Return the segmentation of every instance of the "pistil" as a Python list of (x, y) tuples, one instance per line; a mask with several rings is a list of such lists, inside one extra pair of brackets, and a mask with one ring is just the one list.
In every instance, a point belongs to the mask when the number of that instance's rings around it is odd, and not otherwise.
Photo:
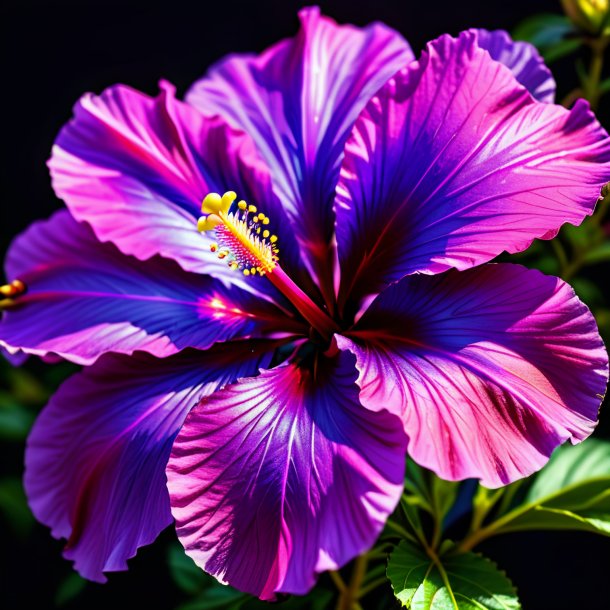
[(217, 241), (211, 244), (210, 249), (221, 259), (226, 260), (228, 266), (232, 271), (240, 270), (246, 276), (257, 275), (266, 276), (269, 280), (296, 308), (303, 316), (324, 338), (329, 339), (338, 329), (337, 324), (298, 287), (279, 265), (279, 255), (278, 238), (269, 231), (270, 219), (251, 205), (241, 200), (233, 211), (236, 194), (230, 191), (221, 196), (216, 193), (209, 193), (202, 202), (203, 215), (198, 222), (198, 229), (202, 232), (214, 231)]

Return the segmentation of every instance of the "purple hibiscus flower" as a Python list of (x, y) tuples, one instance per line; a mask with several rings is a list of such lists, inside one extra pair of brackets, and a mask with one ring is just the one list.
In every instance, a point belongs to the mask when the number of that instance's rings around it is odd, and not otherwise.
[(84, 577), (103, 582), (104, 572), (126, 569), (126, 561), (175, 519), (179, 538), (197, 564), (223, 581), (268, 600), (279, 592), (306, 593), (320, 571), (339, 567), (372, 544), (401, 496), (405, 453), (448, 480), (478, 477), (486, 486), (500, 486), (539, 469), (562, 441), (582, 441), (593, 429), (608, 376), (608, 359), (591, 314), (563, 281), (513, 264), (485, 264), (502, 252), (521, 252), (536, 238), (552, 238), (564, 222), (577, 224), (592, 212), (602, 185), (610, 179), (610, 140), (582, 100), (569, 111), (552, 103), (555, 83), (532, 46), (511, 41), (505, 33), (474, 30), (432, 41), (417, 62), (402, 36), (382, 25), (340, 27), (314, 9), (305, 9), (299, 34), (257, 56), (231, 56), (210, 70), (180, 102), (166, 83), (154, 99), (121, 85), (81, 99), (56, 142), (49, 165), (55, 190), (69, 207), (17, 237), (8, 254), (0, 342), (10, 354), (66, 359), (87, 366), (59, 389), (37, 421), (27, 446), (25, 486), (34, 515), (67, 541), (65, 554)]

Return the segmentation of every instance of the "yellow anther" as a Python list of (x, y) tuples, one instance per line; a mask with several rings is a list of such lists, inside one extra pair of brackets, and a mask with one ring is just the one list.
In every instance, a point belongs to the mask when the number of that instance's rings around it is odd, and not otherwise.
[(220, 218), (213, 214), (207, 216), (203, 216), (198, 219), (197, 228), (199, 232), (204, 232), (212, 230), (222, 222)]
[(264, 238), (268, 238), (270, 235), (270, 234), (269, 230), (264, 230), (263, 232), (263, 236)]
[(269, 239), (271, 243), (273, 243), (277, 242), (278, 238), (276, 235), (271, 235)]
[(247, 203), (243, 200), (241, 200), (238, 204), (238, 208), (243, 211), (246, 210), (247, 206)]
[(15, 304), (15, 300), (27, 291), (27, 287), (22, 281), (17, 279), (12, 281), (10, 284), (0, 285), (0, 311), (11, 307)]
[(243, 272), (244, 276), (249, 276), (250, 274), (250, 270), (248, 269), (244, 269)]
[(15, 279), (10, 284), (0, 285), (0, 296), (8, 298), (16, 297), (26, 292), (26, 286), (21, 280)]
[(262, 222), (264, 225), (268, 225), (270, 223), (270, 219), (267, 217), (265, 217)]
[(234, 261), (233, 260), (230, 264), (229, 262), (229, 268), (232, 270), (236, 270), (238, 267), (238, 263)]
[(250, 270), (251, 274), (254, 274), (252, 275), (256, 274), (256, 268), (254, 267), (253, 266)]
[(261, 229), (260, 227), (256, 229), (256, 233), (259, 234), (261, 233)]
[(211, 252), (216, 252), (218, 249), (218, 244), (214, 242), (211, 245), (210, 243), (210, 248)]
[(217, 255), (219, 259), (223, 259), (227, 256), (227, 252), (223, 251), (219, 251)]
[(251, 213), (256, 213), (257, 211), (257, 207), (251, 204), (248, 207), (248, 212)]

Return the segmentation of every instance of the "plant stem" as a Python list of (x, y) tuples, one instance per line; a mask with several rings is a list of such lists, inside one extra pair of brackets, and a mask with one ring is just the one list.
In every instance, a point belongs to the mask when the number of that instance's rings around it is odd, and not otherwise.
[(339, 572), (335, 570), (330, 570), (329, 574), (335, 585), (339, 591), (341, 593), (346, 590), (347, 586), (343, 580)]
[(368, 558), (366, 553), (356, 558), (350, 580), (349, 584), (341, 591), (337, 605), (337, 610), (356, 610), (361, 607), (358, 601), (361, 595), (360, 588), (366, 573), (366, 569), (368, 564)]
[(455, 549), (454, 553), (464, 553), (469, 551), (482, 541), (501, 532), (501, 528), (528, 511), (532, 509), (532, 504), (524, 504), (503, 515), (488, 525), (469, 534), (459, 543)]
[(510, 485), (505, 489), (505, 493), (503, 494), (502, 499), (498, 508), (497, 515), (500, 516), (504, 515), (507, 512), (514, 497), (517, 492), (521, 487), (525, 479), (521, 479), (516, 481)]
[(589, 102), (594, 111), (597, 107), (601, 96), (600, 85), (604, 61), (604, 53), (609, 40), (603, 35), (601, 38), (591, 39), (589, 42), (592, 54), (588, 77), (584, 85), (584, 91), (585, 97)]
[(568, 268), (569, 264), (567, 255), (565, 250), (563, 246), (559, 240), (558, 236), (553, 239), (550, 242), (560, 267), (560, 274), (563, 278), (564, 271)]
[(475, 532), (481, 528), (483, 522), (489, 513), (504, 493), (505, 488), (500, 488), (493, 491), (484, 491), (485, 494), (480, 502), (475, 504), (472, 516), (471, 524), (469, 530), (470, 533)]
[(386, 526), (391, 529), (398, 533), (402, 537), (413, 542), (417, 542), (417, 539), (402, 526), (390, 520), (386, 521)]
[(372, 581), (365, 586), (360, 590), (360, 596), (363, 597), (370, 593), (370, 592), (388, 582), (388, 578), (384, 575)]

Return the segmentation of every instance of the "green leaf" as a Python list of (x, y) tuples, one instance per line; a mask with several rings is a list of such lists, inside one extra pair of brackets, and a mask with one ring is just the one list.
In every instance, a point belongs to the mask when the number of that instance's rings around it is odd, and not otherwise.
[(455, 502), (459, 488), (459, 482), (446, 481), (431, 473), (431, 482), (430, 487), (433, 507), (435, 508), (436, 517), (441, 523)]
[(591, 438), (577, 445), (566, 444), (558, 448), (554, 453), (546, 466), (537, 475), (526, 497), (526, 501), (542, 503), (544, 499), (559, 492), (565, 492), (575, 487), (597, 479), (610, 479), (610, 442)]
[(587, 252), (593, 246), (602, 242), (604, 238), (603, 229), (598, 225), (596, 220), (592, 220), (588, 217), (581, 225), (577, 226), (566, 224), (561, 231), (561, 235), (568, 240), (570, 244), (576, 251)]
[(531, 261), (531, 266), (541, 271), (546, 274), (551, 275), (558, 275), (560, 271), (560, 266), (557, 260), (554, 256), (547, 255), (535, 259)]
[(559, 41), (542, 49), (541, 53), (546, 62), (550, 64), (560, 59), (577, 51), (582, 46), (583, 42), (581, 38), (572, 38)]
[(515, 526), (503, 528), (503, 533), (514, 531), (549, 530), (564, 530), (583, 531), (592, 533), (610, 535), (610, 514), (594, 516), (586, 518), (570, 511), (558, 509), (547, 508), (543, 506), (536, 506), (522, 519), (518, 519), (513, 522)]
[(575, 36), (576, 30), (568, 18), (564, 16), (555, 14), (539, 14), (526, 19), (513, 30), (513, 38), (517, 40), (525, 40), (537, 47), (547, 62), (552, 62), (577, 50), (583, 43), (582, 38)]
[(395, 595), (402, 605), (413, 610), (519, 610), (521, 606), (512, 583), (491, 561), (478, 554), (470, 553), (441, 556), (437, 564), (420, 548), (403, 540), (391, 555), (388, 563), (387, 574), (391, 582)]
[(585, 531), (610, 536), (610, 442), (594, 439), (590, 439), (576, 446), (565, 445), (556, 450), (548, 464), (536, 477), (522, 504), (490, 526), (497, 533), (530, 530), (572, 530)]
[(214, 580), (198, 567), (191, 558), (187, 556), (180, 544), (174, 543), (168, 549), (167, 560), (172, 578), (177, 586), (182, 590), (191, 595), (196, 594), (202, 591), (211, 584), (210, 580)]
[(600, 332), (605, 341), (607, 345), (610, 344), (610, 309), (607, 308), (597, 307), (594, 312)]
[(177, 610), (213, 610), (217, 609), (230, 610), (237, 610), (249, 599), (245, 594), (228, 586), (217, 583), (203, 592), (193, 599), (179, 606)]
[(610, 261), (610, 240), (604, 242), (598, 246), (592, 249), (587, 252), (584, 258), (585, 263), (590, 264), (594, 264), (607, 261)]
[(86, 587), (87, 581), (80, 577), (76, 572), (71, 572), (60, 584), (55, 595), (55, 606), (61, 607), (67, 604), (76, 598)]
[(28, 505), (20, 478), (14, 477), (0, 478), (0, 511), (11, 524), (13, 529), (17, 535), (24, 537), (29, 534), (34, 523), (34, 519)]
[(600, 93), (604, 94), (610, 91), (610, 78), (606, 78), (600, 83), (599, 88)]
[(34, 414), (25, 407), (14, 401), (8, 394), (0, 393), (0, 439), (13, 440), (24, 440), (29, 432), (34, 420)]
[(49, 397), (49, 392), (36, 376), (24, 368), (11, 368), (6, 372), (11, 388), (11, 392), (19, 402), (30, 404), (40, 405), (47, 401)]
[(604, 302), (604, 295), (597, 283), (583, 277), (575, 277), (570, 280), (570, 283), (581, 300), (590, 306)]

